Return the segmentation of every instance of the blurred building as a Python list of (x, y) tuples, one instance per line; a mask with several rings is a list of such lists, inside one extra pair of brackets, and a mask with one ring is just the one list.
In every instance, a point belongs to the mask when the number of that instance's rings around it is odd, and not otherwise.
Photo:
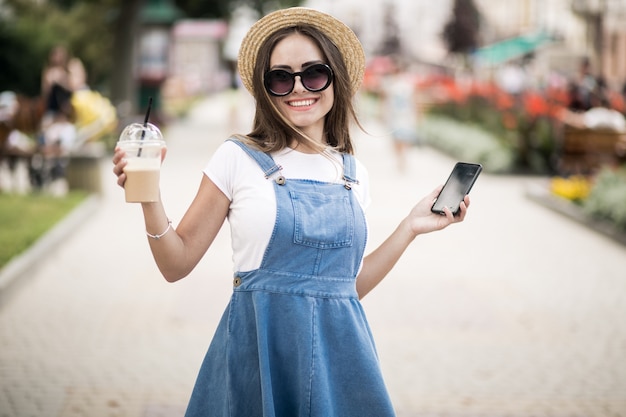
[[(484, 19), (481, 35), (482, 45), (489, 46), (513, 39), (520, 42), (509, 42), (519, 53), (514, 52), (495, 65), (503, 65), (531, 52), (535, 56), (539, 70), (545, 72), (556, 71), (570, 77), (576, 72), (583, 57), (589, 57), (595, 74), (604, 76), (609, 84), (621, 86), (626, 80), (626, 0), (474, 0)], [(441, 36), (442, 29), (451, 16), (453, 0), (384, 0), (368, 2), (366, 8), (361, 0), (307, 0), (305, 5), (331, 13), (346, 22), (359, 36), (369, 57), (376, 54), (385, 35), (385, 16), (389, 9), (393, 11), (404, 55), (416, 61), (445, 65), (447, 52)], [(552, 42), (545, 42), (548, 37)]]
[(187, 19), (176, 22), (172, 29), (172, 43), (169, 58), (170, 77), (168, 88), (181, 90), (171, 91), (170, 94), (184, 96), (194, 96), (217, 91), (229, 86), (230, 80), (229, 72), (221, 59), (221, 45), (224, 41), (228, 33), (228, 24), (223, 20)]
[(626, 81), (626, 0), (512, 0), (505, 2), (498, 2), (490, 0), (475, 0), (486, 19), (487, 24), (482, 35), (486, 44), (521, 35), (542, 32), (552, 37), (554, 41), (550, 46), (539, 51), (538, 56), (542, 65), (546, 68), (559, 71), (569, 76), (578, 69), (581, 60), (585, 57), (591, 59), (593, 72), (597, 75), (603, 75), (610, 84), (620, 85)]
[(393, 17), (403, 50), (403, 54), (417, 60), (435, 63), (439, 63), (445, 59), (446, 53), (445, 46), (441, 38), (440, 33), (449, 16), (453, 1), (449, 0), (428, 1), (422, 0), (398, 0), (370, 1), (365, 8), (362, 0), (307, 0), (305, 5), (331, 14), (339, 18), (352, 28), (359, 37), (368, 57), (376, 56), (385, 36), (385, 18), (389, 9), (393, 11)]

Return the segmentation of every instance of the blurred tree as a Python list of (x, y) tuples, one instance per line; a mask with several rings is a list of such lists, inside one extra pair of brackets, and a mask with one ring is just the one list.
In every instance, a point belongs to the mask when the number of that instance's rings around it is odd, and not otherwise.
[(473, 51), (479, 44), (480, 14), (473, 0), (454, 0), (451, 18), (444, 27), (442, 36), (447, 46), (448, 52), (455, 54), (467, 55)]
[(144, 0), (114, 0), (119, 2), (118, 6), (115, 10), (114, 24), (111, 56), (112, 60), (115, 64), (112, 68), (110, 82), (110, 97), (112, 102), (117, 106), (125, 102), (128, 105), (125, 111), (130, 112), (134, 110), (135, 94), (135, 81), (133, 72), (134, 48), (135, 40), (139, 34), (139, 16), (141, 8), (144, 4)]
[(400, 31), (396, 17), (396, 8), (391, 4), (387, 4), (384, 11), (383, 24), (384, 32), (382, 41), (377, 51), (378, 54), (385, 56), (398, 56), (402, 55), (402, 46), (400, 36)]

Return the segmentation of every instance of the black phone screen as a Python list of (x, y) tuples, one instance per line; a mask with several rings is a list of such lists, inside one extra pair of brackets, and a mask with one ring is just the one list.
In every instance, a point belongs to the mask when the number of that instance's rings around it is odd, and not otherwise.
[(461, 202), (470, 191), (478, 176), (482, 170), (482, 166), (480, 164), (457, 162), (449, 177), (431, 209), (435, 213), (444, 214), (443, 208), (447, 206), (454, 215), (458, 214)]

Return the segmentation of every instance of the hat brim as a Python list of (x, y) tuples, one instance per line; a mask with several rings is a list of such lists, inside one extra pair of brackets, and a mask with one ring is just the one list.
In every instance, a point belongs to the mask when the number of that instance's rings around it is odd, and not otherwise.
[(238, 57), (238, 69), (243, 84), (249, 92), (253, 93), (252, 79), (259, 50), (267, 38), (272, 34), (281, 29), (301, 25), (308, 25), (316, 28), (325, 34), (338, 49), (342, 55), (350, 78), (352, 95), (356, 93), (360, 87), (363, 80), (365, 65), (365, 55), (361, 44), (354, 32), (346, 25), (337, 19), (325, 13), (310, 8), (298, 7), (293, 7), (272, 12), (259, 20), (252, 26), (242, 41)]

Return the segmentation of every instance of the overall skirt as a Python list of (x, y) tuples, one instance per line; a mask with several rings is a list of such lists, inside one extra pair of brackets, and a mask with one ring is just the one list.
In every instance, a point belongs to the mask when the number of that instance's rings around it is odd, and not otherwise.
[(354, 158), (350, 155), (343, 155), (345, 185), (306, 180), (284, 179), (280, 174), (280, 168), (268, 154), (250, 148), (234, 139), (261, 167), (260, 174), (273, 181), (277, 204), (277, 215), (274, 229), (260, 267), (255, 270), (235, 273), (232, 297), (222, 317), (202, 365), (186, 413), (186, 417), (388, 417), (395, 415), (382, 376), (372, 335), (355, 288), (355, 280), (365, 248), (367, 232), (364, 214), (351, 189), (355, 174)]

